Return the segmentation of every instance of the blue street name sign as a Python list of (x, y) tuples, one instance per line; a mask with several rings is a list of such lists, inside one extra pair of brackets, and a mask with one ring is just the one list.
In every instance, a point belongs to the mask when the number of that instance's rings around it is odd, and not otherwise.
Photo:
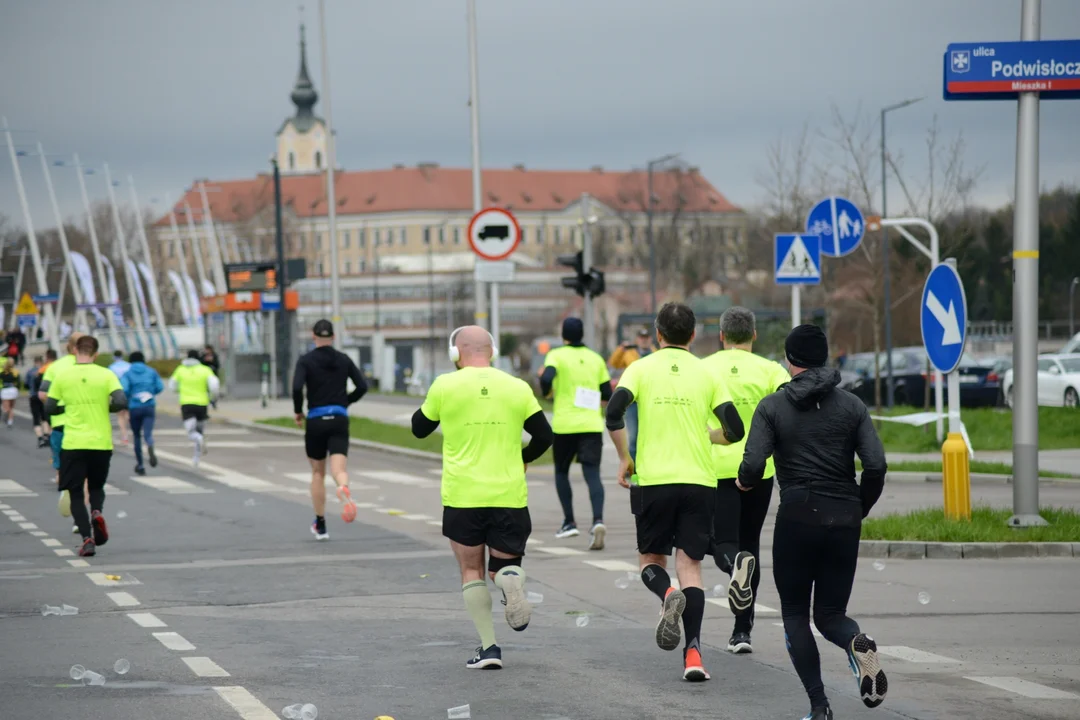
[(59, 295), (55, 293), (50, 294), (40, 295), (33, 295), (32, 300), (36, 303), (55, 303), (59, 301)]
[(37, 323), (37, 315), (17, 315), (16, 317), (18, 326), (22, 328), (36, 327)]
[(837, 196), (830, 196), (819, 202), (808, 215), (806, 225), (806, 233), (821, 236), (821, 254), (831, 257), (840, 257), (848, 254), (857, 248), (865, 233), (865, 222), (861, 211), (848, 199)]
[(776, 234), (774, 240), (774, 280), (779, 285), (819, 285), (821, 278), (821, 239), (818, 235), (801, 234)]
[(1080, 40), (1050, 40), (1044, 41), (957, 43), (948, 45), (944, 58), (944, 100), (959, 100), (1016, 99), (1020, 92), (1040, 92), (1040, 99), (1080, 99)]
[(955, 268), (948, 264), (941, 264), (932, 270), (928, 276), (923, 290), (921, 308), (921, 330), (923, 342), (931, 363), (936, 369), (946, 374), (953, 371), (960, 363), (966, 340), (967, 318), (966, 296), (961, 279)]

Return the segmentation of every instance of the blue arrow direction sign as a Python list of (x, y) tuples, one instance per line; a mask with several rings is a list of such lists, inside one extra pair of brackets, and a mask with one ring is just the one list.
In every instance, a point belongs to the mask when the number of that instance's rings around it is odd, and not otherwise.
[(36, 327), (38, 319), (36, 315), (17, 315), (16, 317), (18, 326), (21, 328)]
[(831, 257), (840, 257), (848, 254), (856, 249), (865, 233), (865, 220), (857, 206), (848, 199), (837, 196), (830, 196), (819, 202), (808, 215), (806, 225), (806, 233), (821, 236), (821, 254)]
[(774, 240), (774, 280), (779, 285), (819, 285), (821, 278), (821, 239), (818, 235), (796, 234), (776, 234)]
[(944, 100), (999, 100), (1016, 99), (1020, 92), (1040, 92), (1040, 99), (1080, 99), (1080, 39), (1009, 42), (955, 43), (948, 45), (944, 57)]
[(961, 279), (955, 268), (948, 264), (940, 264), (928, 275), (923, 291), (921, 309), (921, 332), (924, 345), (932, 365), (943, 373), (952, 372), (960, 362), (966, 342), (967, 317), (966, 296)]

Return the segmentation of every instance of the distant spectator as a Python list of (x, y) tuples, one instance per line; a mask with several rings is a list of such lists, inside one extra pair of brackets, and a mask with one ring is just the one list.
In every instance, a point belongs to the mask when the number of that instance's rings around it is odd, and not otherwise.
[(123, 352), (117, 349), (113, 354), (113, 362), (109, 365), (109, 369), (120, 378), (130, 369), (131, 364), (123, 359)]
[(220, 361), (218, 355), (212, 345), (206, 345), (201, 355), (200, 359), (202, 364), (208, 366), (214, 372), (215, 376), (219, 375), (220, 365)]

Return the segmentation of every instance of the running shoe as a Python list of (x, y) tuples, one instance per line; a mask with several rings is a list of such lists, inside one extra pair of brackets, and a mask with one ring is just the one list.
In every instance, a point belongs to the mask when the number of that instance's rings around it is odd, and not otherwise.
[(147, 445), (149, 463), (152, 468), (157, 467), (158, 463), (157, 457), (153, 445)]
[(681, 617), (685, 609), (686, 601), (684, 594), (675, 588), (669, 588), (665, 596), (661, 616), (656, 629), (655, 636), (657, 644), (663, 650), (672, 651), (677, 648), (681, 640)]
[(749, 633), (741, 632), (736, 632), (731, 637), (727, 646), (727, 650), (734, 654), (748, 654), (753, 652)]
[(316, 518), (311, 527), (311, 531), (317, 541), (329, 540), (329, 534), (325, 523), (325, 519)]
[(88, 557), (95, 556), (96, 552), (96, 546), (94, 540), (91, 538), (85, 538), (78, 550), (77, 554), (82, 557)]
[(95, 545), (100, 546), (106, 544), (109, 538), (106, 522), (101, 512), (97, 510), (93, 510), (91, 517), (91, 522), (93, 534), (93, 538)]
[(513, 630), (520, 632), (526, 629), (531, 619), (531, 606), (526, 597), (523, 580), (520, 575), (508, 571), (502, 575), (503, 601), (505, 605), (505, 617), (508, 624)]
[(869, 708), (878, 707), (884, 701), (888, 687), (887, 679), (879, 664), (876, 642), (866, 634), (860, 633), (854, 637), (848, 648), (849, 664), (858, 683), (861, 697), (865, 705)]
[(503, 668), (500, 649), (497, 645), (493, 645), (485, 649), (479, 646), (476, 650), (476, 654), (468, 661), (466, 665), (468, 669), (499, 669)]
[(702, 682), (710, 679), (710, 676), (703, 666), (700, 651), (696, 648), (692, 647), (684, 650), (684, 672), (683, 679), (690, 682)]
[(578, 536), (580, 534), (575, 524), (573, 523), (564, 523), (562, 527), (555, 533), (555, 538), (562, 539), (569, 538)]
[(342, 504), (342, 520), (346, 523), (351, 523), (356, 519), (357, 507), (351, 496), (348, 486), (337, 488), (337, 496)]
[(732, 573), (728, 588), (729, 605), (733, 614), (740, 615), (749, 609), (753, 603), (753, 593), (751, 581), (757, 561), (751, 553), (743, 551), (738, 553), (734, 560)]
[(71, 517), (71, 500), (69, 490), (62, 490), (59, 495), (58, 504), (58, 512), (63, 517)]
[(140, 476), (144, 476), (146, 475), (146, 471), (144, 467), (139, 465), (137, 465), (134, 470), (135, 474)]
[(606, 526), (601, 522), (595, 522), (590, 531), (591, 542), (589, 548), (591, 550), (603, 550), (605, 546)]
[(80, 534), (80, 531), (78, 525), (73, 525), (72, 528), (72, 534)]
[(829, 705), (812, 708), (809, 714), (805, 716), (802, 720), (833, 720), (833, 714)]

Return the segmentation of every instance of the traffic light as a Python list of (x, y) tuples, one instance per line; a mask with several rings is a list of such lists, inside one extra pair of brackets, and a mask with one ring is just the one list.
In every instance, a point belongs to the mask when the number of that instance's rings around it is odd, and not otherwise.
[(583, 266), (583, 252), (579, 251), (575, 254), (559, 256), (557, 260), (560, 265), (571, 268), (574, 272), (573, 276), (560, 278), (562, 286), (574, 290), (579, 296), (596, 298), (605, 292), (606, 286), (603, 272), (594, 268), (589, 268), (587, 273)]

